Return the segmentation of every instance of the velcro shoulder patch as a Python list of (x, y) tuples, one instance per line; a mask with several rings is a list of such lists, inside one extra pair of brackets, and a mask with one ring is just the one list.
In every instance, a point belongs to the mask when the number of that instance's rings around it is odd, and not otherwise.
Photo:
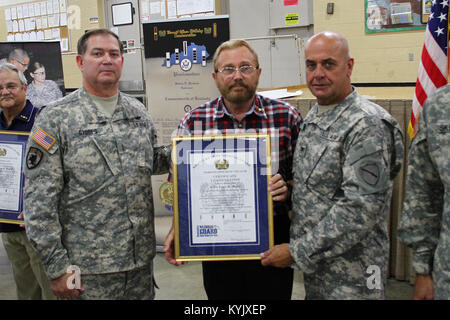
[(53, 146), (56, 140), (51, 136), (45, 132), (45, 131), (40, 128), (33, 134), (32, 139), (33, 140), (47, 151)]
[(374, 163), (366, 163), (358, 168), (360, 177), (361, 177), (364, 182), (371, 186), (376, 186), (380, 178), (380, 169), (378, 164)]
[(33, 169), (37, 167), (41, 161), (44, 155), (42, 151), (39, 149), (34, 147), (30, 147), (27, 154), (26, 159), (26, 164), (28, 169)]

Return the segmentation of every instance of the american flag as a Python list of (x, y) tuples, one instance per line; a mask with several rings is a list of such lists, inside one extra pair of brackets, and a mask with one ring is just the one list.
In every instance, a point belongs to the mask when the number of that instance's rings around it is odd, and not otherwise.
[(428, 22), (426, 29), (424, 45), (422, 51), (421, 61), (419, 65), (418, 75), (416, 83), (415, 94), (413, 100), (411, 114), (411, 118), (408, 129), (409, 137), (413, 138), (417, 132), (419, 127), (419, 118), (424, 103), (428, 96), (437, 89), (447, 84), (448, 68), (447, 52), (448, 48), (448, 24), (449, 0), (433, 0)]
[(55, 143), (55, 139), (53, 138), (44, 131), (43, 130), (39, 128), (36, 132), (32, 137), (32, 139), (47, 150), (49, 150), (51, 146)]

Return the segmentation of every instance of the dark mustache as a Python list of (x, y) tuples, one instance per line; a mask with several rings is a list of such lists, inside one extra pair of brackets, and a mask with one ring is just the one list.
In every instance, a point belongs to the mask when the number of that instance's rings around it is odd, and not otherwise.
[(248, 85), (247, 85), (241, 80), (237, 80), (229, 87), (230, 89), (238, 85), (247, 88), (245, 89), (249, 89)]

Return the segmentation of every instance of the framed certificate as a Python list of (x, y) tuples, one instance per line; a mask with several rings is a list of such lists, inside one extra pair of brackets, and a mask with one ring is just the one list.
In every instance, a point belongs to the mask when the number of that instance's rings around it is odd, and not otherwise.
[(259, 254), (273, 247), (273, 216), (272, 199), (267, 190), (271, 174), (270, 136), (266, 134), (248, 134), (244, 135), (229, 135), (178, 137), (172, 139), (172, 152), (174, 204), (175, 252), (176, 261), (238, 260), (261, 259)]
[(24, 182), (23, 167), (24, 155), (29, 133), (27, 132), (5, 131), (0, 131), (0, 222), (4, 223), (23, 224), (23, 220), (19, 220), (17, 217), (23, 211), (23, 190)]

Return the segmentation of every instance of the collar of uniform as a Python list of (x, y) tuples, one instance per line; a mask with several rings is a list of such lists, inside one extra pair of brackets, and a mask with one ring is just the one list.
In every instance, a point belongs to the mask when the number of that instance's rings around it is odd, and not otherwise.
[(138, 99), (128, 97), (123, 93), (119, 91), (119, 93), (116, 112), (113, 115), (113, 121), (126, 119), (131, 120), (139, 120), (142, 116), (142, 111), (136, 105), (141, 103), (136, 101)]
[[(99, 109), (95, 103), (91, 98), (87, 92), (84, 87), (81, 87), (79, 91), (79, 96), (80, 102), (83, 106), (87, 105), (91, 108), (86, 108), (85, 117), (89, 123), (103, 123), (109, 121), (110, 118), (102, 112)], [(128, 115), (124, 108), (119, 108), (121, 109), (115, 111), (112, 117), (113, 120), (120, 120), (128, 118), (135, 118), (135, 115)], [(119, 90), (118, 105), (123, 106), (124, 104), (124, 100), (122, 95)]]
[(78, 93), (79, 101), (81, 107), (85, 109), (84, 114), (85, 118), (88, 123), (100, 123), (107, 122), (108, 119), (106, 115), (105, 115), (101, 112), (100, 111), (95, 103), (91, 98), (84, 87), (81, 87)]
[[(32, 119), (32, 115), (35, 108), (29, 100), (26, 100), (26, 104), (24, 108), (22, 110), (13, 120), (14, 121), (16, 120), (27, 123)], [(0, 122), (1, 120), (3, 124), (4, 122), (4, 117), (3, 112), (0, 107)]]
[[(262, 97), (257, 95), (256, 95), (252, 105), (250, 109), (246, 114), (247, 115), (254, 113), (258, 116), (260, 117), (267, 118), (264, 108), (261, 102)], [(220, 97), (217, 102), (217, 106), (216, 106), (214, 114), (214, 118), (220, 118), (224, 116), (224, 114), (226, 114), (231, 117), (233, 117), (226, 108), (226, 107), (223, 101), (223, 97)]]
[(333, 109), (319, 115), (318, 112), (318, 104), (316, 103), (311, 111), (308, 115), (305, 120), (306, 123), (314, 123), (323, 130), (328, 130), (330, 126), (332, 126), (334, 122), (338, 120), (343, 112), (352, 105), (358, 94), (356, 88), (352, 86), (353, 91), (340, 103), (333, 108)]

